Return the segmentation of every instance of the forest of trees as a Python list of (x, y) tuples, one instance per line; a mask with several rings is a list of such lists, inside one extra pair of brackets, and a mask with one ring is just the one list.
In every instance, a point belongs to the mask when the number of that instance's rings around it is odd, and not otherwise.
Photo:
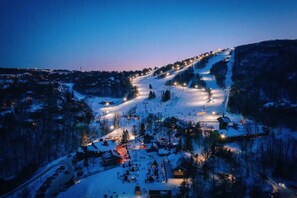
[[(297, 40), (283, 40), (281, 41), (269, 41), (237, 47), (235, 49), (235, 57), (233, 69), (233, 74), (232, 78), (233, 82), (228, 105), (231, 111), (237, 113), (241, 113), (247, 116), (252, 116), (258, 120), (272, 126), (286, 126), (297, 129), (296, 116), (297, 118), (297, 108), (290, 104), (296, 104), (297, 98), (297, 77), (296, 73), (297, 57)], [(265, 104), (271, 102), (275, 104), (268, 107), (264, 107)]]
[(224, 60), (220, 61), (214, 64), (210, 70), (210, 74), (215, 76), (216, 80), (217, 83), (219, 87), (224, 88), (225, 88), (225, 82), (227, 71), (227, 65), (228, 61), (227, 60)]
[[(64, 156), (75, 150), (78, 146), (87, 144), (90, 140), (96, 136), (95, 132), (87, 126), (92, 118), (92, 113), (88, 106), (82, 101), (75, 101), (73, 91), (69, 91), (63, 83), (73, 83), (75, 88), (85, 94), (114, 97), (125, 97), (129, 99), (136, 97), (138, 90), (131, 85), (130, 78), (136, 75), (141, 75), (150, 71), (148, 68), (141, 71), (121, 72), (86, 72), (63, 70), (57, 70), (13, 69), (0, 68), (1, 79), (0, 84), (0, 127), (1, 131), (0, 154), (0, 166), (3, 168), (0, 177), (0, 193), (7, 192), (30, 177), (38, 168), (62, 156)], [(115, 114), (113, 121), (114, 128), (119, 128), (119, 115)], [(110, 129), (107, 124), (101, 126), (103, 132), (108, 133)], [(103, 124), (106, 120), (100, 119)]]
[[(178, 196), (183, 197), (270, 197), (273, 188), (267, 184), (267, 179), (271, 177), (276, 178), (281, 180), (296, 181), (297, 167), (296, 163), (297, 157), (296, 148), (297, 150), (297, 140), (291, 137), (280, 136), (273, 133), (270, 135), (255, 139), (243, 139), (235, 143), (239, 145), (240, 152), (232, 152), (224, 146), (226, 142), (222, 141), (219, 134), (214, 131), (206, 135), (199, 129), (194, 137), (190, 138), (187, 134), (183, 135), (184, 143), (183, 149), (193, 154), (189, 160), (185, 158), (180, 160), (180, 164), (186, 168), (188, 178), (186, 177), (180, 187)], [(198, 155), (192, 153), (191, 141), (196, 141), (201, 147), (203, 160), (196, 159)], [(195, 126), (199, 128), (199, 123)]]
[(0, 166), (3, 168), (1, 172), (1, 178), (5, 178), (14, 176), (12, 180), (0, 180), (2, 182), (6, 183), (6, 185), (1, 185), (1, 192), (7, 191), (32, 175), (39, 167), (44, 165), (61, 156), (67, 155), (78, 147), (82, 143), (84, 135), (89, 136), (89, 131), (87, 125), (92, 118), (92, 114), (88, 106), (81, 102), (76, 101), (72, 98), (72, 94), (66, 90), (60, 91), (62, 87), (58, 83), (54, 83), (46, 85), (41, 85), (33, 81), (26, 82), (28, 83), (10, 85), (9, 89), (1, 90), (1, 100), (2, 106), (0, 120), (1, 129), (0, 156)]
[(205, 81), (203, 81), (198, 73), (196, 74), (194, 74), (194, 70), (193, 67), (190, 67), (185, 70), (181, 72), (176, 75), (175, 75), (173, 79), (166, 82), (166, 85), (171, 86), (175, 85), (176, 82), (178, 84), (176, 85), (184, 86), (185, 83), (187, 87), (195, 88), (195, 86), (197, 86), (201, 88), (204, 87), (205, 89), (206, 85)]

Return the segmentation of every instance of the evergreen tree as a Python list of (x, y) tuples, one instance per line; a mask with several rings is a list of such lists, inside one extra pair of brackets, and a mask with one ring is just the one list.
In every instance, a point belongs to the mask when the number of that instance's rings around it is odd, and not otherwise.
[(152, 85), (150, 83), (149, 85), (149, 89), (152, 89)]
[(123, 130), (121, 142), (122, 144), (126, 144), (127, 143), (129, 138), (129, 134), (127, 130), (125, 130), (127, 131)]
[(140, 128), (140, 135), (143, 136), (145, 132), (145, 125), (142, 121)]
[(153, 92), (151, 90), (149, 93), (148, 99), (152, 99), (153, 97)]
[(149, 97), (147, 98), (152, 99), (156, 97), (154, 92), (152, 91), (149, 92)]
[(162, 98), (162, 102), (166, 102), (166, 101), (170, 100), (171, 96), (171, 94), (169, 90), (167, 90), (163, 93)]
[(133, 135), (137, 135), (136, 132), (137, 134), (136, 126), (134, 123), (132, 130)]
[(190, 135), (187, 135), (186, 138), (185, 146), (185, 150), (192, 151), (193, 151), (193, 149), (192, 140)]

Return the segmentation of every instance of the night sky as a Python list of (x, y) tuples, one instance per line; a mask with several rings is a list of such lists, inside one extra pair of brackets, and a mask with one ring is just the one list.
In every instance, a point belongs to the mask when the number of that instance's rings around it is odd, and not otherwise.
[(0, 0), (0, 67), (19, 67), (59, 69), (73, 69), (77, 70), (81, 67), (85, 70), (132, 70), (150, 67), (161, 66), (215, 49), (232, 47), (244, 44), (273, 39), (297, 39), (297, 0), (284, 1), (278, 0), (248, 0), (244, 2), (239, 0), (229, 1), (200, 1), (172, 0), (126, 1), (122, 0), (116, 1), (109, 0), (95, 1), (58, 1)]

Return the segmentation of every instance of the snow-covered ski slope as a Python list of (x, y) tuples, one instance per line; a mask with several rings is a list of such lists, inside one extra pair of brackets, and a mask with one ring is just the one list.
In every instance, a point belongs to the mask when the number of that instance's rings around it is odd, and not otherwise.
[[(108, 112), (105, 118), (111, 120), (116, 112), (121, 115), (127, 113), (131, 108), (136, 107), (136, 114), (141, 118), (145, 118), (149, 113), (158, 114), (165, 118), (169, 116), (174, 116), (187, 121), (203, 121), (208, 122), (215, 121), (217, 117), (221, 116), (226, 107), (224, 102), (227, 100), (229, 91), (232, 82), (231, 80), (232, 62), (228, 63), (228, 72), (226, 78), (226, 91), (219, 88), (214, 77), (210, 74), (210, 70), (213, 64), (225, 59), (233, 60), (233, 54), (231, 49), (227, 49), (219, 52), (208, 61), (205, 68), (193, 70), (195, 73), (199, 73), (203, 80), (206, 82), (207, 88), (211, 88), (212, 97), (209, 100), (208, 93), (203, 89), (197, 89), (180, 86), (166, 86), (165, 83), (173, 78), (177, 74), (183, 71), (189, 67), (193, 67), (197, 62), (197, 61), (185, 68), (162, 79), (158, 79), (152, 73), (145, 76), (138, 77), (132, 80), (133, 86), (138, 86), (139, 93), (138, 97), (134, 99), (115, 106), (109, 106), (94, 110), (97, 112), (101, 112), (101, 114)], [(171, 94), (171, 99), (166, 102), (161, 102), (162, 93), (166, 90), (170, 90)], [(154, 91), (157, 98), (149, 100), (148, 97), (150, 91)], [(237, 116), (227, 115), (236, 119)], [(148, 89), (150, 84), (152, 85), (152, 89)], [(92, 102), (96, 102), (96, 100), (92, 100)]]
[[(206, 81), (207, 88), (211, 88), (212, 96), (212, 101), (209, 100), (208, 94), (204, 89), (190, 88), (179, 86), (166, 86), (165, 83), (169, 80), (173, 79), (176, 74), (185, 70), (189, 67), (193, 67), (200, 59), (187, 67), (168, 76), (162, 79), (159, 79), (151, 73), (145, 76), (134, 78), (132, 82), (133, 86), (137, 86), (139, 91), (139, 96), (132, 100), (123, 102), (123, 99), (102, 98), (96, 97), (85, 99), (99, 119), (103, 117), (109, 120), (109, 124), (112, 125), (112, 121), (115, 113), (121, 115), (126, 114), (132, 108), (136, 107), (136, 114), (141, 118), (138, 120), (128, 120), (122, 117), (121, 119), (120, 128), (113, 131), (105, 136), (113, 138), (121, 136), (123, 128), (131, 132), (133, 125), (139, 126), (142, 119), (146, 117), (149, 113), (162, 115), (162, 119), (170, 116), (174, 116), (187, 121), (203, 121), (217, 129), (218, 127), (217, 117), (221, 116), (225, 108), (224, 102), (228, 96), (228, 91), (219, 88), (213, 76), (209, 74), (212, 65), (222, 60), (226, 59), (233, 60), (232, 50), (225, 50), (217, 53), (217, 55), (211, 58), (204, 68), (193, 71), (197, 73)], [(79, 183), (73, 186), (65, 192), (61, 193), (58, 197), (104, 197), (105, 194), (122, 197), (135, 197), (135, 187), (136, 183), (123, 182), (119, 177), (126, 168), (117, 167), (110, 170), (107, 170), (84, 179)], [(142, 169), (135, 177), (143, 193), (142, 197), (148, 197), (147, 189), (153, 189), (172, 190), (176, 194), (181, 181), (177, 179), (170, 179), (166, 182), (160, 182), (148, 183), (144, 182), (146, 177), (145, 173), (150, 167), (149, 163), (155, 158), (160, 164), (164, 157), (157, 156), (157, 153), (147, 153), (146, 150), (139, 149), (135, 149), (140, 143), (136, 141), (130, 150), (131, 161), (137, 163)], [(230, 88), (232, 84), (231, 78), (232, 62), (228, 63), (228, 70), (226, 78), (226, 87)], [(161, 97), (164, 90), (170, 90), (171, 94), (171, 99), (166, 102), (161, 102)], [(175, 165), (174, 160), (179, 160), (181, 156), (175, 154), (171, 154), (165, 158), (170, 160)], [(106, 106), (102, 105), (102, 101), (114, 101), (116, 105), (112, 106), (110, 105)], [(156, 95), (156, 99), (148, 99), (149, 91), (154, 91)], [(236, 122), (241, 116), (232, 115), (226, 114)], [(132, 133), (130, 133), (130, 139), (134, 139)], [(148, 88), (151, 83), (152, 89)], [(99, 124), (93, 121), (94, 125)], [(195, 153), (199, 153), (196, 149)]]

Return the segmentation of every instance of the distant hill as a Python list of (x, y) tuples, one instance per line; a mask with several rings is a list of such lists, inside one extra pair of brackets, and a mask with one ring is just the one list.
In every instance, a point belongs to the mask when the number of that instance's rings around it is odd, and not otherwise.
[(247, 116), (251, 116), (267, 124), (274, 126), (281, 126), (286, 125), (297, 129), (296, 119), (297, 115), (297, 40), (275, 40), (273, 41), (266, 41), (258, 43), (240, 46), (235, 48), (235, 58), (233, 68), (233, 84), (228, 104), (231, 111), (237, 113), (241, 113)]

